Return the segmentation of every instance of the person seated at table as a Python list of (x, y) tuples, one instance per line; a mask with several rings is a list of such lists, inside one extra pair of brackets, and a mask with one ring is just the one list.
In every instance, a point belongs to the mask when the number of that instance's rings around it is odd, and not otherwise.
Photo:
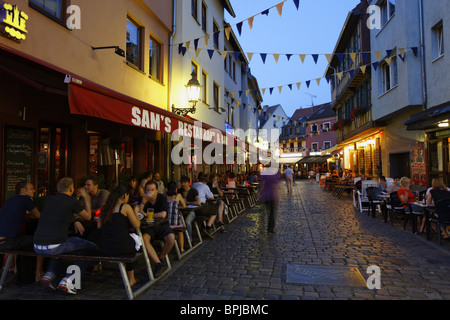
[[(202, 180), (193, 185), (193, 188), (203, 188), (201, 185), (202, 184), (208, 187), (203, 189), (206, 191), (205, 197), (207, 202), (211, 202), (210, 206), (215, 208), (213, 210), (218, 213), (218, 222), (221, 233), (227, 233), (224, 226), (223, 219), (223, 215), (225, 211), (226, 207), (225, 203), (220, 199), (215, 199), (214, 194), (207, 182), (208, 176), (203, 176)], [(213, 176), (211, 186), (216, 186), (214, 191), (220, 192), (218, 190), (220, 187), (218, 183), (218, 178), (213, 174), (210, 175)], [(208, 188), (210, 191), (210, 194), (207, 193)], [(209, 197), (211, 193), (214, 197)], [(201, 196), (199, 191), (200, 198), (202, 199), (202, 194)], [(222, 194), (223, 197), (223, 191)], [(220, 193), (219, 194), (220, 197)]]
[(388, 191), (389, 194), (394, 192), (398, 191), (398, 190), (401, 186), (400, 182), (400, 178), (396, 177), (398, 178), (394, 178), (394, 182), (390, 189)]
[(400, 187), (397, 191), (398, 196), (403, 205), (403, 207), (408, 214), (412, 209), (412, 212), (417, 213), (423, 213), (423, 208), (417, 205), (411, 204), (416, 201), (416, 198), (414, 194), (411, 189), (411, 180), (407, 177), (402, 177), (400, 180)]
[[(201, 206), (201, 201), (199, 196), (198, 191), (190, 186), (190, 179), (187, 175), (180, 178), (180, 184), (181, 188), (179, 191), (185, 201), (185, 205)], [(196, 215), (194, 211), (183, 211), (183, 215), (190, 239), (192, 240), (192, 223), (195, 219)]]
[(230, 172), (230, 173), (227, 179), (227, 188), (236, 188), (236, 177), (234, 173)]
[[(118, 256), (135, 254), (140, 248), (142, 244), (140, 237), (137, 234), (129, 232), (129, 227), (136, 229), (140, 227), (140, 220), (129, 203), (129, 196), (128, 189), (124, 186), (119, 186), (109, 194), (105, 204), (101, 210), (97, 225), (101, 232), (101, 244), (102, 252), (109, 256)], [(134, 272), (136, 266), (136, 262), (126, 263), (126, 269), (130, 285), (133, 286), (137, 283)]]
[[(85, 210), (82, 206), (79, 201), (72, 196), (75, 191), (73, 179), (69, 177), (65, 177), (57, 182), (57, 194), (49, 196), (46, 200), (42, 211), (36, 231), (33, 237), (34, 247), (34, 251), (39, 255), (49, 255), (54, 256), (65, 253), (76, 252), (80, 254), (86, 254), (97, 250), (97, 244), (79, 237), (69, 237), (69, 228), (74, 218), (83, 221), (87, 221), (91, 220), (90, 198), (88, 193), (82, 187), (78, 192), (85, 201)], [(51, 258), (47, 271), (42, 279), (42, 283), (52, 290), (58, 289), (70, 294), (77, 294), (75, 286), (69, 279), (73, 274), (68, 272), (61, 280), (56, 288), (53, 282), (60, 271), (62, 260)], [(85, 271), (89, 264), (89, 261), (77, 261), (73, 264), (80, 268), (81, 274)]]
[(167, 191), (163, 181), (162, 182), (161, 176), (159, 172), (155, 172), (154, 174), (153, 172), (153, 181), (155, 181), (157, 185), (157, 192), (164, 195), (166, 194), (166, 190)]
[(362, 185), (362, 181), (365, 181), (366, 179), (365, 175), (361, 175), (360, 177), (361, 179), (357, 181), (354, 185), (354, 186), (357, 190), (361, 191)]
[(146, 171), (142, 174), (142, 178), (139, 184), (139, 188), (141, 197), (144, 196), (145, 192), (145, 186), (147, 182), (152, 180), (153, 178), (153, 173), (150, 171)]
[[(29, 182), (23, 181), (16, 184), (15, 189), (15, 196), (14, 196), (5, 202), (0, 212), (0, 251), (7, 251), (21, 248), (31, 246), (33, 245), (33, 237), (22, 233), (22, 226), (27, 216), (33, 219), (39, 219), (40, 213), (33, 202), (32, 198), (33, 198), (35, 191), (33, 184)], [(37, 261), (35, 277), (35, 281), (41, 281), (44, 274), (43, 267), (44, 258), (40, 257), (37, 257)]]
[(132, 207), (133, 209), (140, 204), (143, 194), (141, 195), (140, 189), (138, 185), (137, 180), (135, 176), (131, 176), (128, 180), (128, 185), (129, 203)]
[[(218, 174), (214, 173), (210, 175), (209, 181), (207, 184), (213, 194), (214, 195), (218, 195), (219, 197), (223, 197), (224, 193), (220, 186)], [(223, 213), (228, 214), (228, 208), (226, 204), (221, 199), (217, 199), (217, 203), (219, 207), (219, 221), (221, 222), (221, 228), (223, 232), (225, 230), (223, 226)], [(220, 210), (222, 208), (223, 206), (223, 210)]]
[[(146, 183), (145, 190), (146, 192), (139, 207), (139, 212), (147, 213), (149, 208), (154, 210), (153, 218), (155, 222), (154, 224), (143, 228), (143, 237), (146, 245), (149, 244), (148, 249), (149, 254), (151, 258), (155, 263), (155, 277), (161, 273), (166, 266), (162, 262), (165, 256), (169, 253), (173, 246), (175, 240), (174, 233), (171, 227), (170, 227), (167, 215), (168, 213), (168, 204), (167, 199), (163, 194), (158, 193), (157, 182), (151, 180)], [(153, 247), (150, 244), (151, 239), (161, 240), (164, 241), (164, 245), (158, 257)]]
[(248, 178), (248, 183), (251, 184), (257, 182), (258, 180), (256, 173), (253, 171), (248, 175), (247, 180)]
[[(176, 182), (172, 181), (168, 183), (167, 190), (168, 212), (168, 216), (169, 224), (172, 228), (176, 228), (185, 227), (182, 221), (181, 216), (178, 209), (181, 208), (186, 208), (186, 204), (183, 197), (177, 190), (177, 186)], [(178, 242), (179, 248), (181, 253), (184, 253), (184, 235), (183, 231), (177, 231), (178, 237)]]
[[(446, 186), (441, 177), (432, 179), (432, 188), (429, 192), (426, 198), (426, 205), (431, 208), (436, 203), (441, 200), (450, 198), (450, 189)], [(449, 237), (447, 232), (447, 228), (441, 225), (441, 231), (443, 239), (448, 239)], [(421, 228), (419, 232), (424, 232), (425, 223), (425, 219), (423, 219)]]
[(387, 188), (388, 188), (385, 176), (381, 176), (378, 181), (377, 186), (378, 188), (384, 192), (387, 192)]
[[(199, 216), (205, 217), (209, 218), (206, 224), (206, 227), (202, 227), (202, 232), (208, 236), (209, 238), (214, 239), (211, 232), (211, 228), (216, 218), (219, 213), (219, 208), (217, 204), (214, 200), (214, 195), (206, 184), (206, 179), (203, 175), (200, 179), (200, 181), (193, 184), (192, 187), (198, 191), (199, 196), (201, 203), (201, 208), (195, 213)], [(221, 208), (223, 213), (223, 206), (222, 208)], [(221, 226), (224, 224), (222, 222)]]

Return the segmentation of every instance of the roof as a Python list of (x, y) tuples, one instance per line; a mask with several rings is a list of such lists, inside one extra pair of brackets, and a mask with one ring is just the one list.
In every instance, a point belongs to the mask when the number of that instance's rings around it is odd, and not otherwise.
[(423, 130), (430, 129), (437, 126), (439, 122), (448, 120), (450, 113), (450, 102), (448, 102), (443, 104), (423, 111), (412, 115), (409, 120), (403, 123), (407, 126), (407, 130)]
[(320, 105), (316, 112), (308, 118), (308, 122), (317, 120), (330, 118), (334, 118), (337, 116), (336, 115), (335, 111), (333, 111), (331, 103), (326, 103), (321, 105)]
[(314, 107), (306, 108), (301, 108), (296, 110), (291, 118), (292, 121), (297, 121), (302, 118), (307, 117), (309, 117), (315, 113), (320, 107), (321, 106), (312, 106)]
[(224, 7), (229, 13), (233, 18), (236, 18), (236, 15), (233, 8), (232, 8), (231, 4), (229, 0), (220, 0), (220, 1)]

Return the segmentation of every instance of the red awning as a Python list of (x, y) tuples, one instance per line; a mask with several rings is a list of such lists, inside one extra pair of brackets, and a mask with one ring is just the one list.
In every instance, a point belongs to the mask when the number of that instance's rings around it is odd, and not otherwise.
[(71, 113), (81, 115), (94, 117), (104, 119), (118, 123), (177, 135), (197, 139), (208, 142), (216, 142), (221, 144), (234, 143), (233, 139), (227, 139), (226, 133), (220, 130), (188, 118), (182, 117), (168, 111), (113, 91), (72, 78), (69, 88), (69, 104)]

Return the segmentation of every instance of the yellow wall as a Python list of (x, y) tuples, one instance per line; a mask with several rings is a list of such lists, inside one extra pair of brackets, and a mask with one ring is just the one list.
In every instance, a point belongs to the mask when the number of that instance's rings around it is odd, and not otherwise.
[[(19, 44), (0, 35), (0, 44), (17, 50), (118, 92), (122, 93), (164, 109), (168, 109), (169, 57), (169, 42), (172, 26), (172, 1), (140, 0), (82, 0), (72, 1), (73, 5), (79, 6), (81, 10), (81, 29), (70, 30), (47, 17), (29, 6), (27, 0), (7, 0), (11, 4), (17, 4), (20, 10), (25, 12), (29, 17), (27, 24), (28, 37)], [(133, 17), (143, 28), (143, 41), (144, 73), (137, 71), (126, 64), (126, 59), (115, 54), (113, 49), (93, 51), (90, 46), (113, 46), (117, 45), (126, 51), (126, 27), (127, 15)], [(149, 40), (150, 34), (162, 43), (163, 71), (163, 84), (148, 78), (149, 54)]]

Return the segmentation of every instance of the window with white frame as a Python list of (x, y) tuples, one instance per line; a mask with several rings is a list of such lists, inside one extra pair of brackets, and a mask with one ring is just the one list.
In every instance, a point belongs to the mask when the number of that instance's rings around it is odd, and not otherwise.
[(390, 90), (396, 86), (398, 85), (398, 78), (397, 61), (397, 57), (393, 56), (391, 59), (390, 63), (384, 62), (381, 66), (380, 70), (381, 74), (381, 90), (380, 94), (382, 94)]
[(323, 149), (326, 150), (330, 149), (331, 147), (331, 141), (324, 141), (323, 144)]
[(384, 0), (379, 3), (379, 6), (381, 10), (381, 17), (382, 25), (384, 26), (390, 19), (394, 14), (395, 12), (396, 1), (394, 0)]
[(315, 142), (311, 144), (311, 150), (312, 152), (320, 150), (319, 149), (319, 144), (316, 142)]
[(441, 20), (439, 23), (435, 25), (432, 29), (432, 56), (433, 60), (438, 58), (444, 55), (445, 52), (444, 47), (444, 34), (443, 23)]
[(318, 128), (317, 124), (312, 124), (311, 127), (311, 133), (317, 133), (318, 129)]
[(323, 123), (323, 132), (330, 132), (331, 130), (331, 123), (329, 122), (325, 122), (327, 123)]

